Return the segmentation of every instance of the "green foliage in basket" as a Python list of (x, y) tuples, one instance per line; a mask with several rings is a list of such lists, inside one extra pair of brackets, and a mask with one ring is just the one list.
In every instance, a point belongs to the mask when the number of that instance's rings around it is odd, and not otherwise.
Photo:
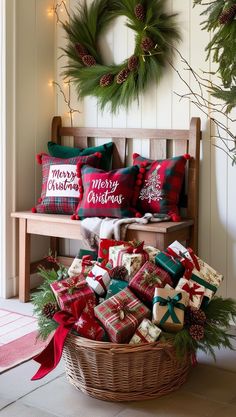
[[(63, 26), (69, 40), (67, 47), (63, 49), (69, 60), (64, 72), (65, 76), (70, 78), (75, 83), (79, 98), (91, 95), (96, 97), (102, 110), (107, 103), (111, 103), (111, 111), (115, 112), (120, 106), (128, 107), (133, 100), (137, 99), (151, 81), (157, 82), (163, 74), (164, 67), (172, 57), (172, 44), (180, 39), (179, 29), (174, 14), (166, 13), (166, 0), (94, 0), (89, 8), (86, 0), (78, 7), (78, 11)], [(118, 16), (125, 16), (127, 20), (126, 26), (132, 29), (135, 33), (135, 47), (132, 55), (122, 63), (109, 65), (104, 62), (99, 46), (99, 41), (102, 42), (101, 37), (109, 26)]]
[(57, 267), (52, 269), (47, 269), (43, 267), (39, 267), (38, 274), (43, 278), (43, 282), (36, 292), (32, 295), (31, 300), (34, 306), (33, 314), (37, 317), (38, 323), (38, 338), (42, 340), (46, 340), (49, 335), (59, 326), (52, 318), (53, 314), (59, 309), (56, 299), (50, 285), (52, 282), (59, 281), (68, 277), (67, 268), (60, 264), (55, 262)]
[(175, 335), (166, 335), (166, 339), (173, 340), (178, 357), (184, 356), (187, 352), (201, 350), (208, 354), (212, 355), (215, 358), (214, 348), (225, 348), (234, 349), (232, 345), (231, 340), (236, 337), (230, 333), (230, 322), (236, 323), (236, 301), (230, 298), (223, 299), (222, 297), (217, 297), (215, 296), (203, 310), (205, 314), (205, 321), (198, 324), (196, 319), (195, 321), (195, 325), (200, 326), (195, 328), (196, 332), (191, 335), (190, 328), (191, 323), (186, 322), (183, 329)]

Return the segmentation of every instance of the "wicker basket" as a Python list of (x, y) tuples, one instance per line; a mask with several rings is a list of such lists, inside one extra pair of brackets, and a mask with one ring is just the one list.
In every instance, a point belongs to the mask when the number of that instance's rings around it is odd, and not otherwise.
[(191, 366), (191, 360), (189, 354), (179, 362), (176, 357), (174, 349), (172, 344), (156, 342), (155, 343), (135, 345), (121, 345), (105, 342), (99, 342), (93, 341), (70, 334), (67, 338), (63, 352), (63, 356), (65, 360), (66, 370), (68, 380), (77, 388), (91, 396), (102, 400), (115, 401), (129, 401), (149, 399), (155, 398), (171, 392), (179, 388), (185, 381)]

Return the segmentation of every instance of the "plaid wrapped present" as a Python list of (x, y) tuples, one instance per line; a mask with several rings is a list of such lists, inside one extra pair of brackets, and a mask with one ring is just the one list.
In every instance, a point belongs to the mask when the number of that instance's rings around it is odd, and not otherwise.
[(61, 310), (65, 310), (71, 313), (71, 304), (77, 300), (82, 302), (82, 300), (86, 300), (86, 303), (90, 310), (96, 305), (96, 296), (92, 290), (87, 284), (85, 280), (83, 275), (73, 277), (63, 280), (54, 282), (50, 285), (53, 292), (55, 296), (59, 306)]
[(109, 260), (109, 249), (110, 247), (123, 245), (127, 246), (131, 245), (128, 242), (102, 238), (101, 240), (100, 238), (98, 253), (98, 261), (103, 264), (107, 264)]
[(117, 343), (128, 343), (131, 337), (141, 322), (145, 317), (150, 317), (150, 310), (134, 295), (130, 289), (126, 288), (99, 305), (94, 308), (95, 315), (104, 326), (112, 342)]
[(131, 280), (129, 284), (129, 287), (143, 302), (152, 303), (153, 298), (154, 296), (154, 292), (156, 287), (163, 287), (167, 284), (171, 285), (172, 281), (169, 274), (165, 271), (151, 262), (147, 261)]
[(107, 271), (96, 264), (91, 271), (87, 274), (86, 281), (91, 288), (97, 293), (95, 294), (101, 295), (105, 294), (107, 290), (107, 288), (110, 282), (110, 277)]
[(202, 303), (205, 292), (205, 287), (191, 280), (192, 279), (189, 280), (185, 278), (181, 278), (178, 284), (175, 289), (177, 291), (184, 291), (188, 293), (189, 295), (189, 306), (194, 307), (198, 309), (200, 308)]
[(126, 281), (116, 279), (112, 279), (107, 290), (107, 293), (105, 298), (106, 300), (115, 295), (126, 288), (127, 288), (128, 284), (128, 282)]
[(86, 255), (81, 259), (77, 257), (74, 259), (69, 269), (68, 270), (68, 274), (70, 277), (77, 276), (82, 273), (83, 274), (86, 276), (93, 268), (96, 263), (97, 262), (93, 261), (91, 255)]
[(160, 335), (162, 331), (153, 323), (150, 320), (145, 318), (141, 323), (135, 333), (131, 339), (129, 343), (132, 344), (147, 343), (156, 341)]
[(130, 245), (129, 247), (123, 245), (119, 246), (111, 247), (109, 250), (109, 261), (113, 268), (117, 266), (125, 266), (128, 271), (129, 277), (133, 277), (139, 270), (146, 261), (154, 262), (156, 255), (161, 251), (151, 246), (144, 246), (144, 241), (136, 247)]
[(155, 292), (153, 302), (153, 317), (152, 321), (159, 326), (165, 330), (172, 332), (176, 332), (180, 331), (183, 327), (184, 323), (184, 315), (185, 309), (188, 304), (189, 296), (186, 292), (180, 292), (173, 289), (159, 288), (155, 288)]

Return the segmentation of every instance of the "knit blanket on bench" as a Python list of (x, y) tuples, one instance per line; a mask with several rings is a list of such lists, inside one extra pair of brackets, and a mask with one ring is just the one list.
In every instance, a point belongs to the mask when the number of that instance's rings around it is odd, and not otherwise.
[(100, 217), (87, 218), (81, 221), (81, 234), (84, 239), (91, 249), (97, 249), (100, 239), (103, 238), (119, 240), (125, 240), (126, 234), (127, 229), (130, 224), (135, 223), (142, 224), (146, 224), (150, 222), (156, 222), (169, 221), (171, 220), (170, 216), (157, 214), (146, 213), (143, 217), (139, 218), (124, 218), (120, 219), (112, 218), (98, 218)]

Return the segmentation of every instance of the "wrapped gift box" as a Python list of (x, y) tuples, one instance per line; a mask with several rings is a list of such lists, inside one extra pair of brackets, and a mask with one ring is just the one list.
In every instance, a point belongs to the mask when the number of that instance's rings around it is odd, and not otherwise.
[(150, 317), (151, 312), (132, 292), (130, 289), (126, 288), (99, 305), (94, 308), (95, 315), (104, 326), (108, 334), (111, 341), (115, 343), (128, 343), (130, 339), (141, 322), (143, 318)]
[(59, 306), (61, 310), (65, 310), (71, 312), (71, 304), (78, 300), (84, 301), (88, 304), (90, 309), (96, 305), (96, 297), (93, 291), (87, 284), (85, 280), (83, 275), (79, 275), (81, 276), (73, 277), (60, 281), (56, 281), (50, 284), (52, 290), (55, 296)]
[(143, 243), (136, 247), (130, 246), (128, 247), (123, 245), (109, 248), (109, 261), (113, 268), (117, 266), (125, 266), (128, 271), (129, 277), (133, 277), (147, 260), (154, 263), (156, 255), (161, 251), (151, 246), (143, 246)]
[(159, 288), (155, 288), (155, 293), (153, 301), (153, 322), (158, 325), (165, 330), (171, 332), (176, 332), (180, 331), (183, 327), (184, 323), (184, 315), (185, 309), (188, 304), (189, 299), (189, 295), (185, 292), (177, 291), (173, 289)]
[(135, 333), (131, 339), (129, 343), (132, 344), (147, 343), (156, 341), (160, 335), (162, 331), (153, 323), (150, 320), (145, 318), (141, 323)]
[(110, 277), (107, 271), (96, 264), (90, 272), (89, 272), (87, 278), (86, 276), (86, 281), (91, 288), (97, 293), (95, 294), (101, 295), (105, 294), (107, 290), (107, 288), (110, 282)]
[(162, 268), (167, 271), (170, 275), (175, 284), (177, 284), (178, 280), (183, 276), (185, 269), (179, 260), (170, 255), (166, 252), (159, 252), (155, 258), (155, 263)]
[(178, 285), (175, 287), (176, 291), (184, 291), (188, 293), (189, 295), (189, 306), (195, 307), (195, 308), (199, 309), (201, 306), (205, 292), (205, 287), (195, 282), (190, 279), (190, 280), (184, 278), (180, 278)]
[(107, 290), (107, 293), (105, 299), (109, 299), (111, 297), (115, 295), (126, 288), (127, 288), (128, 284), (128, 282), (122, 280), (112, 279)]
[(105, 336), (105, 332), (104, 330), (97, 321), (94, 316), (95, 315), (92, 316), (84, 311), (82, 313), (74, 325), (73, 328), (80, 336), (93, 340), (101, 341), (103, 340)]
[(91, 259), (94, 261), (98, 260), (97, 259), (97, 252), (93, 250), (84, 249), (80, 249), (78, 254), (77, 258), (81, 259), (85, 256), (91, 256)]
[(147, 261), (131, 280), (129, 284), (129, 288), (143, 301), (151, 304), (154, 296), (154, 292), (156, 287), (163, 287), (167, 284), (173, 284), (169, 274), (165, 271), (153, 263)]
[(85, 275), (89, 275), (88, 274), (92, 269), (96, 263), (97, 262), (93, 261), (91, 256), (90, 255), (86, 255), (81, 259), (77, 257), (74, 259), (69, 269), (68, 270), (68, 274), (70, 277), (77, 276), (82, 273)]
[(103, 264), (107, 264), (109, 260), (109, 251), (110, 247), (119, 246), (121, 245), (128, 246), (130, 245), (129, 242), (115, 240), (102, 238), (99, 243), (98, 257), (98, 261)]

